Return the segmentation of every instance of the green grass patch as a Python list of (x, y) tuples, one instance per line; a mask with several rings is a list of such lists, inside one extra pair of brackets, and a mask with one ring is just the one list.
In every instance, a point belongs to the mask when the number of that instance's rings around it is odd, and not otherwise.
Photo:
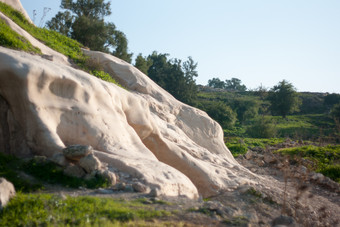
[(171, 215), (171, 213), (163, 210), (155, 210), (137, 201), (128, 201), (94, 197), (68, 197), (64, 199), (59, 196), (48, 194), (26, 194), (18, 193), (0, 213), (0, 226), (95, 226), (112, 226), (113, 224), (122, 223), (135, 220), (147, 220)]
[(49, 47), (69, 57), (77, 63), (82, 65), (85, 61), (85, 58), (81, 50), (82, 45), (76, 41), (65, 36), (60, 34), (60, 33), (43, 28), (36, 27), (27, 20), (22, 13), (16, 10), (4, 3), (0, 2), (0, 11), (2, 12), (11, 19), (18, 25), (23, 29), (29, 33), (34, 37), (42, 42)]
[(276, 152), (292, 156), (296, 156), (311, 160), (314, 164), (314, 166), (308, 166), (313, 170), (321, 173), (340, 183), (340, 145), (329, 145), (321, 147), (311, 145), (307, 146), (304, 146), (291, 148), (281, 149)]
[(120, 84), (113, 78), (107, 73), (103, 71), (100, 71), (94, 70), (90, 72), (91, 74), (100, 79), (108, 82), (113, 83), (120, 87), (124, 89), (127, 89)]
[(41, 50), (31, 45), (31, 43), (27, 41), (24, 37), (20, 35), (11, 29), (4, 21), (0, 20), (0, 46), (23, 51), (32, 53), (41, 54)]
[(277, 131), (279, 137), (288, 137), (298, 139), (312, 139), (318, 138), (329, 135), (334, 132), (334, 123), (332, 119), (328, 115), (324, 114), (307, 114), (303, 115), (291, 115), (284, 119), (278, 116), (266, 116), (274, 120)]
[[(0, 11), (2, 12), (11, 19), (18, 25), (23, 29), (29, 33), (34, 37), (52, 49), (70, 58), (75, 63), (83, 70), (105, 81), (113, 83), (123, 88), (120, 84), (115, 81), (110, 75), (100, 70), (94, 70), (88, 68), (88, 58), (83, 53), (81, 49), (83, 45), (76, 41), (55, 31), (50, 30), (45, 28), (40, 28), (35, 26), (28, 21), (21, 12), (17, 11), (11, 7), (4, 3), (0, 2)], [(22, 37), (17, 34), (8, 27), (4, 22), (0, 21), (0, 45), (3, 46), (14, 49), (41, 54), (41, 51), (37, 48), (33, 46), (26, 40)]]
[(9, 181), (12, 182), (15, 187), (16, 191), (30, 192), (38, 190), (43, 189), (43, 188), (42, 184), (38, 183), (33, 183), (30, 181), (20, 176), (19, 172), (21, 169), (22, 161), (15, 157), (14, 156), (6, 155), (0, 152), (0, 177), (3, 177)]
[(264, 149), (268, 146), (274, 146), (278, 144), (282, 143), (286, 140), (283, 138), (273, 138), (267, 139), (251, 138), (231, 137), (225, 137), (226, 145), (229, 149), (235, 158), (236, 157), (237, 157), (244, 154), (250, 149), (257, 147)]

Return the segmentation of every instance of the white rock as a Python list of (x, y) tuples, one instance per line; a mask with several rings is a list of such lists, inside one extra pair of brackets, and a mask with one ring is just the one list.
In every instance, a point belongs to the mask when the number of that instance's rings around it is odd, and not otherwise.
[(237, 187), (242, 182), (255, 183), (258, 177), (237, 163), (223, 142), (223, 129), (204, 112), (179, 102), (138, 70), (131, 65), (111, 55), (95, 52), (85, 51), (90, 57), (98, 60), (110, 75), (115, 76), (130, 92), (115, 85), (100, 80), (82, 71), (75, 69), (56, 61), (51, 62), (40, 57), (0, 47), (0, 94), (10, 107), (14, 119), (22, 126), (25, 133), (24, 138), (31, 150), (49, 157), (71, 144), (79, 144), (90, 145), (95, 149), (94, 154), (101, 161), (113, 166), (120, 171), (129, 173), (133, 178), (143, 178), (146, 185), (152, 189), (157, 189), (157, 194), (169, 196), (186, 196), (190, 198), (197, 198), (199, 193), (204, 197), (215, 195), (221, 191)]
[(67, 166), (69, 163), (66, 159), (64, 155), (61, 153), (57, 153), (55, 154), (50, 158), (48, 159), (51, 161), (61, 166)]
[(7, 204), (11, 198), (15, 196), (16, 192), (15, 193), (15, 189), (12, 183), (8, 181), (4, 178), (0, 178), (0, 210), (7, 205)]
[(65, 157), (71, 160), (78, 161), (82, 158), (91, 154), (93, 154), (93, 149), (91, 146), (81, 145), (72, 145), (65, 148), (63, 149), (63, 153)]
[(149, 190), (149, 188), (145, 185), (139, 182), (136, 182), (132, 184), (132, 186), (134, 190), (134, 191), (143, 193), (147, 193)]
[(79, 160), (78, 165), (84, 169), (87, 173), (91, 173), (93, 171), (97, 170), (101, 168), (101, 163), (98, 158), (97, 158), (92, 154), (91, 154), (84, 157)]
[(108, 181), (109, 184), (113, 186), (114, 185), (115, 185), (117, 181), (117, 177), (116, 177), (115, 173), (112, 172), (108, 170), (99, 170), (97, 174), (98, 174)]
[(82, 168), (76, 165), (71, 164), (64, 169), (64, 174), (68, 176), (80, 178), (84, 177), (86, 173), (85, 172)]

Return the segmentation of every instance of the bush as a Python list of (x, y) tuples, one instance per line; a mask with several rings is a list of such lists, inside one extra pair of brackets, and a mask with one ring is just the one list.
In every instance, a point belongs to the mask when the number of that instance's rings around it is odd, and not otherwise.
[(246, 132), (250, 137), (257, 138), (268, 138), (275, 137), (276, 133), (276, 129), (274, 125), (270, 120), (266, 119), (263, 117), (256, 119), (254, 123), (250, 126), (247, 127)]

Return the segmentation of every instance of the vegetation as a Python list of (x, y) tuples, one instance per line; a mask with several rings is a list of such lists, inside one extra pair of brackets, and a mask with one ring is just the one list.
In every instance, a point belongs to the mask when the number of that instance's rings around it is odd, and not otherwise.
[(296, 147), (283, 149), (278, 150), (278, 152), (292, 156), (296, 156), (304, 158), (312, 161), (313, 165), (309, 167), (315, 171), (323, 174), (340, 183), (340, 145), (330, 145), (318, 147), (318, 146), (309, 145), (309, 146)]
[(238, 91), (242, 92), (247, 90), (246, 86), (241, 84), (241, 80), (237, 78), (231, 78), (230, 80), (226, 79), (225, 82), (220, 80), (219, 78), (213, 78), (208, 81), (208, 86), (215, 88), (226, 89), (224, 90), (234, 91)]
[(110, 53), (128, 62), (131, 62), (132, 53), (128, 53), (128, 44), (127, 39), (124, 33), (120, 31), (118, 31), (113, 23), (108, 23), (104, 22), (104, 17), (111, 15), (110, 2), (104, 2), (104, 0), (80, 0), (76, 1), (68, 0), (62, 0), (60, 7), (66, 11), (60, 12), (49, 21), (47, 23), (47, 27), (64, 35), (74, 39), (93, 50)]
[[(0, 152), (0, 177), (4, 177), (13, 183), (17, 191), (30, 192), (38, 190), (43, 189), (42, 182), (52, 184), (57, 184), (73, 188), (85, 187), (86, 188), (92, 188), (107, 187), (108, 185), (108, 181), (99, 176), (95, 176), (92, 180), (86, 180), (78, 178), (68, 176), (64, 175), (62, 168), (55, 164), (50, 162), (43, 158), (41, 159), (37, 158), (26, 161), (16, 158), (12, 156), (5, 155)], [(33, 181), (21, 174), (22, 173), (29, 174), (34, 177), (35, 177), (36, 181)]]
[(29, 42), (23, 37), (18, 34), (9, 27), (4, 21), (0, 20), (0, 46), (2, 46), (13, 49), (21, 50), (32, 53), (41, 54), (41, 50), (31, 45), (31, 43)]
[(114, 224), (124, 223), (135, 220), (148, 220), (159, 217), (168, 216), (172, 213), (162, 210), (154, 210), (149, 208), (137, 200), (129, 202), (127, 201), (93, 197), (70, 197), (64, 198), (50, 194), (24, 194), (18, 193), (0, 213), (0, 226), (94, 226), (111, 226)]
[(0, 3), (0, 11), (10, 18), (18, 25), (29, 33), (34, 37), (42, 42), (47, 46), (69, 57), (75, 62), (80, 64), (85, 62), (85, 58), (81, 50), (82, 45), (76, 41), (61, 34), (57, 32), (48, 30), (49, 29), (41, 28), (37, 27), (30, 23), (20, 12), (15, 10), (11, 7), (1, 2)]
[(155, 82), (159, 85), (166, 90), (176, 98), (181, 101), (188, 104), (194, 104), (196, 100), (197, 92), (197, 87), (195, 81), (195, 79), (198, 75), (196, 70), (197, 66), (197, 62), (196, 64), (190, 56), (188, 60), (182, 63), (182, 61), (178, 59), (168, 59), (169, 55), (167, 54), (160, 54), (155, 51), (145, 59), (140, 53), (137, 58), (135, 66), (145, 73)]
[(279, 84), (273, 87), (270, 91), (268, 97), (269, 102), (270, 100), (270, 109), (273, 115), (281, 115), (284, 119), (288, 114), (295, 112), (299, 110), (300, 101), (298, 97), (297, 93), (293, 85), (285, 80), (281, 81)]

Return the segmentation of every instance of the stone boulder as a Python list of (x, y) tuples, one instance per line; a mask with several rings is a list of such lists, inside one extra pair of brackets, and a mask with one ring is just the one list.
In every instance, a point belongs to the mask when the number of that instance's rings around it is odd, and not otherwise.
[(87, 173), (91, 173), (92, 172), (100, 169), (101, 167), (101, 163), (98, 158), (93, 155), (94, 154), (90, 154), (84, 157), (79, 160), (78, 165), (84, 169)]
[(66, 158), (74, 161), (78, 161), (83, 158), (93, 153), (93, 149), (91, 146), (83, 145), (72, 145), (67, 147), (62, 150), (64, 155)]
[(7, 204), (11, 198), (15, 196), (16, 192), (15, 193), (15, 189), (12, 183), (8, 181), (4, 178), (0, 178), (0, 210), (7, 205)]

